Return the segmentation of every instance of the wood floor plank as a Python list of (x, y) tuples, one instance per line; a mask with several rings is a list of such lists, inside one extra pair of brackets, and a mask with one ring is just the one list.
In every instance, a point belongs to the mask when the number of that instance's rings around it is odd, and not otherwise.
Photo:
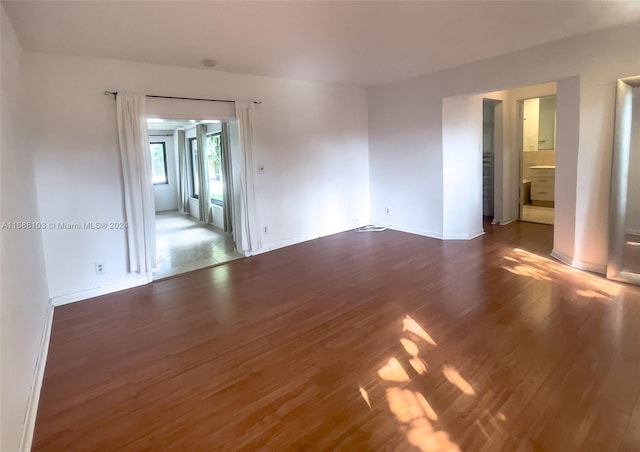
[(630, 451), (640, 443), (640, 394), (636, 399), (634, 409), (631, 415), (621, 442), (620, 449), (622, 451)]
[(56, 309), (34, 437), (33, 450), (409, 450), (435, 451), (640, 450), (640, 365), (640, 289), (567, 268), (549, 258), (554, 231), (550, 226), (515, 222), (506, 226), (486, 225), (486, 235), (467, 242), (448, 242), (392, 231), (377, 233), (342, 233)]

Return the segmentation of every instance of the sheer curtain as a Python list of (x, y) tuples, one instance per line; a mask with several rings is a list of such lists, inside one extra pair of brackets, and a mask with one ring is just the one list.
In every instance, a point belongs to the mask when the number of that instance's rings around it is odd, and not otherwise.
[(237, 186), (239, 205), (236, 209), (239, 217), (235, 223), (234, 236), (238, 249), (249, 255), (261, 248), (261, 241), (255, 192), (253, 151), (254, 119), (255, 107), (253, 102), (245, 101), (235, 101), (235, 107), (239, 130), (240, 152), (237, 158), (240, 182)]
[(152, 179), (151, 158), (149, 149), (145, 108), (145, 96), (139, 95), (118, 93), (116, 100), (116, 111), (123, 179), (125, 216), (128, 226), (126, 230), (128, 247), (129, 269), (130, 273), (151, 273), (156, 263), (155, 242), (155, 212)]
[(224, 121), (221, 125), (221, 162), (222, 170), (223, 192), (223, 217), (224, 231), (228, 233), (233, 232), (232, 211), (233, 213), (232, 180), (231, 160), (230, 151), (230, 135), (228, 122)]
[(212, 221), (210, 188), (208, 171), (207, 140), (206, 141), (207, 128), (206, 124), (200, 124), (196, 126), (196, 132), (198, 167), (199, 181), (199, 217), (201, 222), (209, 223)]
[(185, 132), (182, 130), (176, 130), (174, 133), (174, 141), (176, 144), (178, 155), (178, 164), (179, 178), (178, 185), (179, 207), (180, 213), (189, 213), (189, 199), (190, 195), (189, 188), (189, 181), (188, 158), (185, 146)]

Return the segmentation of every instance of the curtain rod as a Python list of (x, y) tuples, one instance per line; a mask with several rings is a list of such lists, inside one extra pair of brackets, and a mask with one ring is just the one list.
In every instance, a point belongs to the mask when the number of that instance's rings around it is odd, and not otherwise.
[[(210, 99), (204, 98), (200, 98), (178, 97), (171, 96), (149, 95), (148, 94), (144, 97), (153, 98), (169, 99), (184, 100), (205, 101), (212, 102), (218, 102), (233, 103), (236, 101), (232, 100)], [(107, 95), (113, 95), (115, 100), (118, 92), (105, 91), (104, 94)], [(255, 104), (261, 104), (261, 101), (251, 101)]]

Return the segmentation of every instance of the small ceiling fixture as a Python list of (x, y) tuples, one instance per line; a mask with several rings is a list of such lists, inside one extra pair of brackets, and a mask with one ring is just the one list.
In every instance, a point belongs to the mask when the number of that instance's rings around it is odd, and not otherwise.
[(216, 66), (217, 64), (216, 60), (212, 59), (204, 59), (203, 61), (202, 59), (202, 64), (206, 67), (212, 68)]

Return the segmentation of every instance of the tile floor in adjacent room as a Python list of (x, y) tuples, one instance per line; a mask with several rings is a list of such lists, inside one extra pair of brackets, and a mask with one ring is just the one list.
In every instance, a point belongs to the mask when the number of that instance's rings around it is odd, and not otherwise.
[(177, 211), (157, 212), (156, 215), (157, 270), (153, 275), (155, 280), (237, 259), (245, 256), (236, 251), (232, 236), (212, 226), (201, 223), (189, 216), (181, 214)]

